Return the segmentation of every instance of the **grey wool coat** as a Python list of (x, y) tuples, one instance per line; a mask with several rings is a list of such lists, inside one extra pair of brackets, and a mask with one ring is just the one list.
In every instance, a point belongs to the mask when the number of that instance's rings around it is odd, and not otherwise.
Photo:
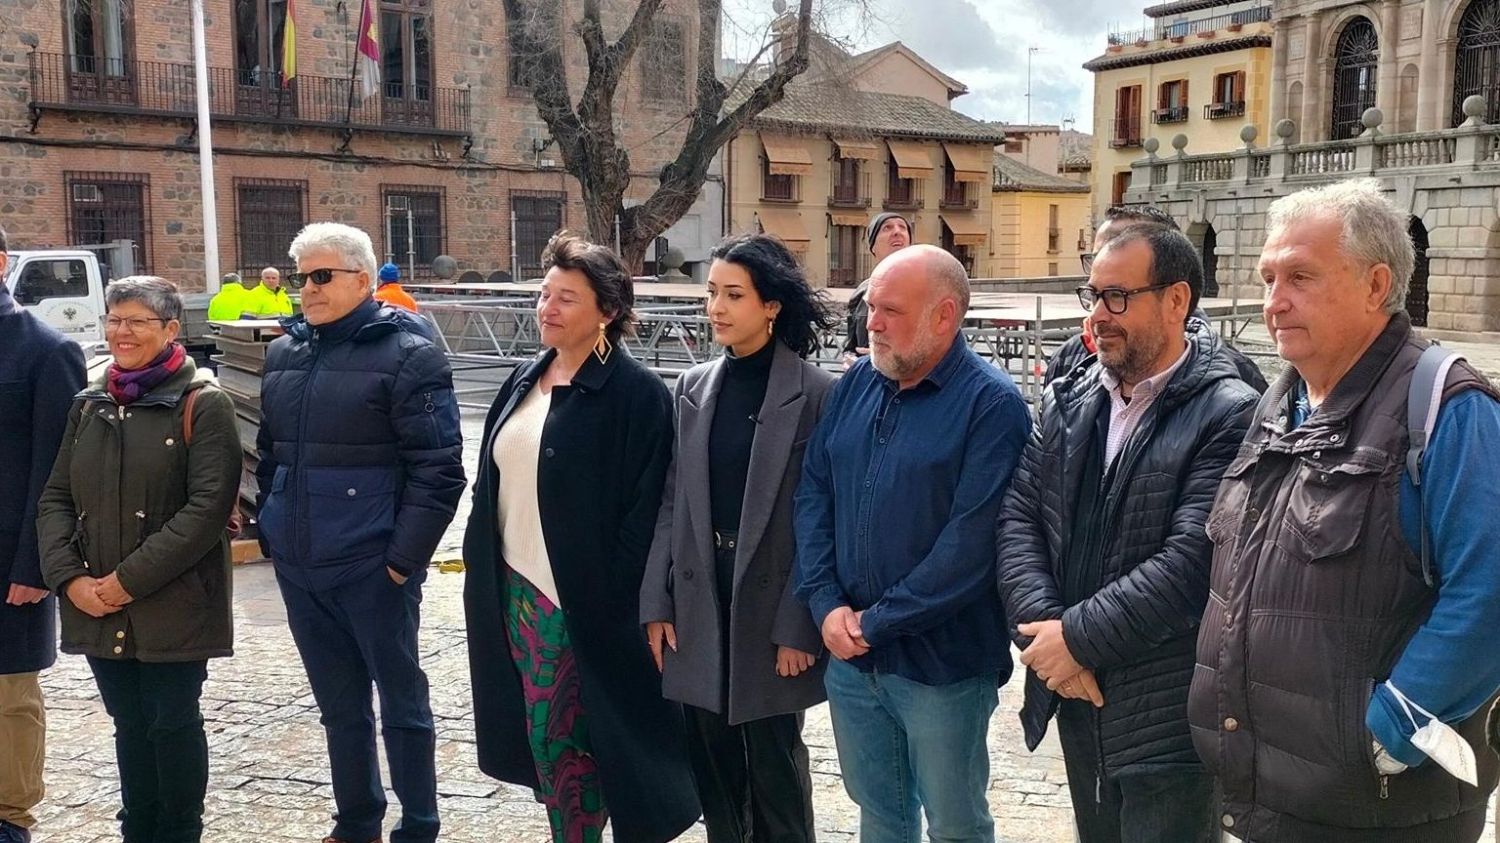
[[(642, 587), (640, 620), (673, 622), (679, 649), (664, 649), (662, 690), (667, 698), (726, 715), (731, 725), (804, 710), (825, 700), (823, 677), (825, 661), (821, 636), (808, 610), (793, 593), (791, 574), (794, 560), (793, 497), (800, 478), (804, 451), (835, 378), (778, 341), (753, 442), (736, 551), (734, 583), (728, 630), (721, 629), (710, 507), (709, 436), (725, 366), (723, 357), (694, 367), (679, 378), (674, 394), (675, 424), (674, 451)], [(819, 655), (812, 669), (786, 679), (776, 674), (777, 646), (786, 646)], [(721, 683), (727, 682), (728, 712), (722, 711)], [(729, 664), (724, 664), (722, 639), (729, 635)]]

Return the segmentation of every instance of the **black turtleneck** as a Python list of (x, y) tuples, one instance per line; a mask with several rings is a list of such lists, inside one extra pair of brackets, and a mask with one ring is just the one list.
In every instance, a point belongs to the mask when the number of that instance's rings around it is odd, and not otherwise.
[(763, 404), (776, 345), (774, 338), (758, 351), (744, 358), (737, 358), (726, 351), (723, 377), (712, 422), (709, 443), (709, 467), (711, 508), (714, 530), (738, 531), (753, 440), (758, 423), (756, 419)]

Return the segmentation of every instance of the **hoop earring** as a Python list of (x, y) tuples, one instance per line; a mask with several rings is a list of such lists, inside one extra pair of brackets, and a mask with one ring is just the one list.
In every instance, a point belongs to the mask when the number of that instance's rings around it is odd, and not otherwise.
[(613, 346), (606, 334), (607, 323), (601, 322), (599, 326), (599, 335), (597, 340), (593, 347), (593, 354), (601, 364), (606, 364), (613, 351)]

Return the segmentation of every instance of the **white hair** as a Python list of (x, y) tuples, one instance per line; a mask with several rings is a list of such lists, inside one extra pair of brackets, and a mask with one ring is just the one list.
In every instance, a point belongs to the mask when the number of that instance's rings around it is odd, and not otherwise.
[(1402, 312), (1415, 265), (1415, 253), (1408, 229), (1407, 217), (1383, 192), (1379, 181), (1372, 178), (1357, 178), (1296, 192), (1274, 201), (1267, 210), (1267, 234), (1301, 221), (1331, 218), (1341, 221), (1340, 249), (1348, 259), (1358, 262), (1362, 269), (1385, 263), (1391, 273), (1391, 286), (1384, 308), (1390, 314)]
[(261, 269), (260, 275), (263, 276), (268, 272), (275, 272), (279, 277), (280, 273), (279, 269), (273, 266), (268, 266)]
[(294, 260), (299, 260), (306, 252), (326, 249), (335, 252), (349, 262), (348, 268), (365, 270), (373, 287), (377, 273), (376, 257), (371, 239), (365, 231), (342, 223), (326, 222), (317, 222), (306, 225), (296, 236), (289, 247), (289, 255)]

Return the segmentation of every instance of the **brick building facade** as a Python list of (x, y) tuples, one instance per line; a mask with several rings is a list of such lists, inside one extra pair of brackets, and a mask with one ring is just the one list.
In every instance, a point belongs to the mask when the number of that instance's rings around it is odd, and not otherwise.
[[(205, 0), (221, 268), (251, 275), (266, 263), (287, 267), (286, 244), (305, 221), (336, 220), (368, 229), (379, 251), (424, 276), (438, 253), (455, 256), (461, 270), (534, 272), (542, 243), (556, 228), (585, 226), (576, 180), (567, 176), (509, 56), (504, 6), (427, 0), (372, 0), (381, 23), (382, 85), (375, 97), (351, 96), (351, 61), (360, 0), (296, 0), (296, 77), (282, 85), (282, 30), (287, 0)], [(63, 0), (59, 3), (6, 4), (7, 25), (0, 39), (0, 218), (11, 235), (11, 248), (38, 248), (126, 239), (137, 241), (136, 265), (195, 289), (203, 287), (202, 235), (189, 0)], [(682, 141), (697, 43), (697, 10), (692, 0), (667, 0), (617, 96), (617, 125), (637, 176), (631, 195), (643, 198), (655, 187), (654, 173)], [(575, 97), (587, 74), (581, 43), (564, 34), (564, 52)], [(633, 4), (606, 3), (606, 34), (618, 35)], [(565, 27), (578, 15), (582, 0), (568, 0)], [(693, 214), (718, 214), (709, 202)], [(720, 225), (701, 225), (715, 239)]]

